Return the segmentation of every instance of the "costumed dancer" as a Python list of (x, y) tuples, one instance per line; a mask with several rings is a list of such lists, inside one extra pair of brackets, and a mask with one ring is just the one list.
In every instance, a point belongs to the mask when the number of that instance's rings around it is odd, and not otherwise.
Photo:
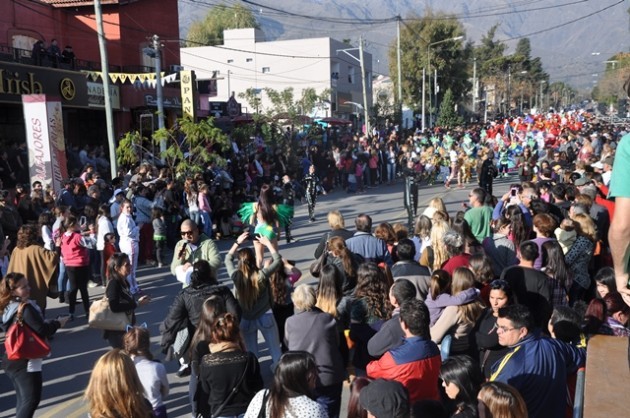
[(418, 198), (418, 187), (421, 180), (421, 173), (416, 168), (416, 163), (413, 159), (408, 159), (406, 165), (403, 169), (403, 175), (405, 179), (404, 198), (404, 205), (407, 211), (408, 217), (408, 222), (411, 228), (414, 224), (417, 214)]
[[(280, 226), (284, 227), (290, 222), (293, 215), (293, 207), (283, 204), (278, 205), (274, 204), (273, 188), (266, 184), (262, 184), (258, 202), (247, 202), (242, 204), (238, 214), (244, 223), (254, 226), (253, 236), (261, 235), (267, 237), (276, 250), (278, 247), (278, 242), (280, 234)], [(262, 268), (263, 264), (264, 246), (255, 239), (253, 240), (256, 258), (258, 268)]]
[[(488, 149), (485, 154), (485, 158), (482, 163), (478, 174), (479, 186), (487, 192), (491, 197), (493, 194), (493, 180), (498, 176), (498, 171), (494, 163), (494, 153), (492, 150)], [(483, 159), (483, 152), (481, 156)]]
[[(308, 207), (309, 217), (309, 222), (313, 222), (316, 220), (314, 214), (317, 196), (317, 191), (320, 186), (320, 181), (318, 177), (315, 173), (315, 167), (316, 166), (312, 165), (309, 167), (309, 171), (303, 179), (303, 183), (306, 191), (306, 198)], [(327, 193), (322, 189), (324, 195)]]
[[(293, 208), (294, 206), (296, 194), (293, 183), (288, 175), (284, 175), (282, 178), (282, 204)], [(288, 219), (290, 220), (284, 225), (286, 240), (287, 244), (294, 240), (291, 234), (290, 228), (292, 223), (292, 219)]]

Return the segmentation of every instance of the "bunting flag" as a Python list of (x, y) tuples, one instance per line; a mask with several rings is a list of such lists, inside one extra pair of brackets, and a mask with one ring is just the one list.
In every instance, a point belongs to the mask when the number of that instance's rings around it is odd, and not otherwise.
[[(132, 84), (135, 84), (137, 80), (143, 83), (153, 81), (157, 78), (155, 73), (109, 73), (109, 78), (114, 84), (119, 82), (123, 84), (128, 81)], [(83, 71), (88, 79), (90, 79), (95, 82), (102, 78), (102, 72), (94, 71)], [(171, 74), (166, 76), (164, 72), (161, 72), (161, 76), (162, 84), (175, 82), (178, 74)], [(150, 84), (155, 87), (156, 83), (154, 82)]]

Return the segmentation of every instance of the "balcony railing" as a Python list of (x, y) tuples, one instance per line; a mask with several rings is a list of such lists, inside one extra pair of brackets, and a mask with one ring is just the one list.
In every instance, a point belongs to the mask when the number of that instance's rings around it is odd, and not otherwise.
[[(30, 50), (16, 48), (0, 44), (0, 62), (8, 62), (19, 63), (29, 65), (36, 65), (42, 67), (47, 67), (75, 71), (101, 71), (101, 62), (89, 61), (76, 58), (72, 60), (65, 60), (61, 57), (55, 57), (47, 55), (43, 55), (38, 64), (33, 58)], [(126, 65), (124, 66), (109, 64), (109, 72), (144, 73), (151, 73), (155, 71), (154, 67), (137, 65)]]

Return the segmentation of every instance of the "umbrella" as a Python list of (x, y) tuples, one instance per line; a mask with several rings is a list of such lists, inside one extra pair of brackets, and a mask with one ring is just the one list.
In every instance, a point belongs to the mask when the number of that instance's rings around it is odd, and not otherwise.
[(327, 117), (325, 118), (319, 119), (320, 122), (323, 122), (334, 126), (335, 125), (347, 125), (352, 124), (352, 121), (345, 119), (333, 117)]

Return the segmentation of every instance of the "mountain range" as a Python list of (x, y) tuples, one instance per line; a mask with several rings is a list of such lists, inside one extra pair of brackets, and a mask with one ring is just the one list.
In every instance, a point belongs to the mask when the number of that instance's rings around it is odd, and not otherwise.
[[(396, 39), (396, 22), (380, 23), (379, 20), (400, 15), (403, 19), (420, 16), (427, 10), (456, 15), (465, 28), (467, 41), (478, 43), (483, 35), (495, 24), (499, 24), (495, 39), (504, 40), (510, 52), (522, 36), (531, 40), (532, 57), (541, 57), (545, 71), (550, 74), (551, 81), (562, 81), (580, 89), (590, 89), (605, 68), (605, 62), (617, 52), (630, 52), (630, 18), (627, 1), (621, 0), (283, 0), (261, 0), (242, 2), (231, 0), (224, 4), (241, 4), (251, 8), (268, 40), (296, 39), (327, 36), (340, 40), (348, 39), (356, 46), (361, 34), (366, 40), (366, 50), (372, 53), (374, 73), (389, 74), (387, 50)], [(217, 1), (179, 0), (180, 37), (184, 39), (191, 22), (204, 16)]]

